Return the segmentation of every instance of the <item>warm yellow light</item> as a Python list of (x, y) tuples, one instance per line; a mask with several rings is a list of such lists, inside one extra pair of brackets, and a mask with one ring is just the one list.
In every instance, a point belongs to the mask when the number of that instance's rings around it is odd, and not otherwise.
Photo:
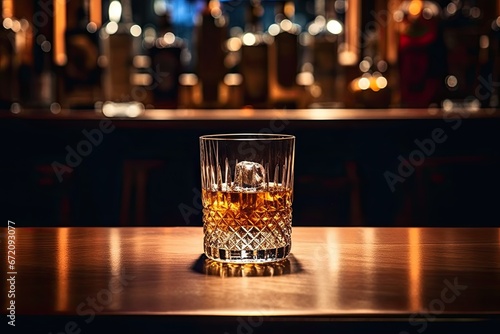
[(184, 73), (179, 76), (179, 84), (183, 86), (194, 86), (198, 84), (198, 78), (196, 74), (192, 73)]
[(351, 52), (346, 50), (339, 52), (338, 57), (339, 64), (345, 66), (350, 66), (354, 65), (357, 61), (357, 55), (355, 52)]
[(422, 10), (423, 6), (422, 1), (420, 0), (412, 0), (409, 5), (409, 6), (408, 10), (410, 14), (415, 16), (419, 15)]
[(106, 33), (110, 35), (115, 34), (118, 30), (118, 25), (115, 21), (111, 21), (110, 23), (109, 21), (105, 28)]
[(398, 11), (395, 11), (393, 15), (393, 19), (394, 21), (399, 23), (403, 21), (405, 13), (401, 10), (396, 10)]
[(4, 1), (1, 3), (3, 3), (1, 16), (0, 18), (9, 18), (14, 16), (13, 11), (13, 0), (0, 0), (0, 1)]
[(98, 28), (97, 24), (94, 22), (89, 22), (86, 27), (86, 30), (91, 33), (93, 33), (97, 32)]
[(120, 2), (115, 0), (110, 3), (108, 12), (110, 21), (117, 22), (119, 22), (121, 18), (122, 12), (122, 6)]
[(371, 77), (373, 78), (368, 79), (370, 80), (370, 89), (375, 92), (378, 92), (380, 89), (377, 85), (375, 78)]
[(98, 28), (101, 27), (102, 23), (102, 5), (101, 0), (90, 0), (90, 22), (96, 24)]
[(409, 229), (409, 259), (410, 266), (408, 275), (409, 275), (409, 296), (410, 307), (412, 311), (420, 310), (422, 306), (422, 301), (420, 297), (422, 289), (421, 247), (421, 241), (420, 230), (416, 228)]
[(268, 32), (271, 36), (275, 36), (279, 34), (281, 30), (280, 26), (277, 24), (271, 24), (268, 29)]
[(314, 83), (314, 75), (310, 72), (300, 72), (296, 77), (296, 83), (300, 86), (312, 86)]
[(345, 32), (345, 46), (344, 51), (348, 52), (344, 55), (339, 55), (339, 63), (342, 57), (346, 59), (342, 59), (345, 63), (341, 65), (349, 65), (357, 63), (358, 61), (361, 48), (360, 45), (360, 35), (359, 30), (361, 26), (361, 9), (362, 7), (361, 0), (348, 0), (348, 9), (346, 13), (345, 26), (344, 28)]
[(139, 37), (140, 36), (142, 32), (142, 28), (138, 25), (136, 24), (131, 27), (130, 28), (130, 34), (135, 37)]
[(384, 72), (387, 71), (388, 67), (388, 65), (386, 61), (382, 60), (380, 60), (377, 64), (377, 68), (380, 72)]
[(361, 61), (359, 65), (359, 69), (363, 72), (368, 72), (371, 67), (371, 65), (370, 61), (366, 60)]
[(222, 16), (222, 12), (220, 8), (221, 7), (216, 7), (212, 8), (210, 12), (212, 17), (215, 18), (220, 18)]
[(314, 22), (308, 27), (308, 33), (313, 36), (319, 34), (321, 30), (322, 27)]
[(454, 15), (457, 11), (458, 9), (456, 4), (452, 2), (450, 3), (446, 6), (446, 10), (449, 15)]
[(243, 78), (241, 74), (235, 73), (229, 73), (225, 75), (224, 79), (224, 83), (228, 86), (238, 86), (242, 84), (243, 80)]
[(12, 20), (12, 24), (11, 28), (13, 31), (17, 33), (18, 32), (21, 30), (21, 26), (20, 21), (16, 20)]
[(208, 6), (211, 12), (215, 9), (220, 8), (220, 1), (216, 0), (213, 0), (209, 1), (209, 2)]
[(167, 6), (165, 1), (163, 0), (154, 0), (153, 9), (154, 9), (154, 13), (159, 16), (164, 16), (167, 11)]
[(146, 69), (150, 67), (151, 65), (151, 59), (149, 56), (143, 55), (135, 55), (133, 59), (133, 64), (134, 68), (141, 69)]
[(170, 45), (174, 43), (176, 39), (176, 36), (171, 32), (167, 32), (163, 37), (163, 39), (167, 45)]
[(119, 103), (109, 102), (105, 102), (102, 107), (102, 113), (107, 117), (130, 117), (132, 118), (140, 116), (144, 111), (145, 108), (143, 104), (139, 102), (129, 102)]
[(121, 248), (119, 231), (116, 229), (111, 229), (109, 233), (109, 248), (110, 258), (109, 256), (111, 271), (112, 276), (118, 276), (121, 274), (122, 264), (122, 250)]
[(452, 75), (448, 75), (445, 80), (446, 84), (449, 88), (456, 88), (458, 84), (458, 80), (456, 76)]
[(237, 37), (231, 37), (233, 38), (229, 38), (226, 44), (229, 51), (235, 52), (239, 50), (241, 50), (240, 49), (242, 45), (242, 40)]
[(256, 38), (254, 34), (250, 33), (245, 33), (247, 34), (243, 35), (243, 40), (242, 38), (243, 44), (244, 44), (248, 46), (254, 45), (256, 42)]
[(319, 15), (315, 18), (314, 23), (320, 26), (321, 27), (325, 26), (326, 24), (326, 20), (324, 16), (320, 15)]
[(381, 76), (377, 78), (376, 77), (375, 83), (376, 81), (376, 85), (379, 89), (383, 89), (387, 87), (388, 82), (386, 78), (382, 76)]
[(230, 69), (240, 63), (241, 57), (240, 55), (235, 52), (229, 52), (224, 59), (224, 66), (228, 69)]
[[(24, 18), (19, 20), (21, 26), (21, 30), (16, 36), (16, 48), (19, 53), (19, 61), (24, 64), (32, 64), (33, 59), (32, 46), (32, 41), (33, 37), (31, 28), (30, 27), (30, 23)], [(5, 24), (5, 19), (4, 22)]]
[(156, 39), (156, 30), (152, 27), (146, 27), (144, 31), (144, 37), (143, 37), (145, 44), (150, 45), (154, 43)]
[(288, 1), (290, 2), (286, 2), (284, 8), (284, 13), (286, 17), (291, 18), (294, 16), (295, 12), (295, 6), (293, 1)]
[(293, 25), (293, 24), (290, 20), (286, 19), (282, 20), (280, 23), (281, 30), (282, 28), (285, 31), (290, 31), (292, 29)]
[(328, 31), (333, 34), (337, 35), (343, 32), (343, 28), (340, 22), (336, 20), (330, 20), (327, 24), (326, 26)]
[(2, 22), (2, 26), (6, 29), (12, 29), (13, 25), (13, 20), (10, 18), (4, 18)]
[(489, 37), (486, 35), (482, 35), (480, 38), (480, 43), (479, 41), (480, 47), (480, 48), (484, 49), (488, 48), (490, 43), (489, 42)]
[(60, 311), (67, 309), (68, 305), (68, 293), (69, 285), (68, 287), (69, 264), (69, 245), (68, 240), (69, 230), (66, 228), (57, 229), (57, 291), (56, 310)]
[(317, 85), (318, 84), (314, 84), (309, 87), (309, 92), (313, 98), (317, 98), (321, 97), (322, 93), (323, 93), (322, 90), (321, 86)]
[(131, 76), (131, 81), (134, 86), (148, 86), (152, 84), (153, 80), (152, 76), (148, 73), (133, 73)]
[(54, 4), (54, 58), (54, 62), (59, 66), (65, 65), (67, 61), (66, 50), (64, 34), (66, 29), (66, 1), (55, 1)]
[(364, 90), (368, 89), (370, 86), (370, 80), (368, 78), (364, 77), (363, 77), (361, 78), (360, 78), (357, 84), (358, 84), (359, 89)]

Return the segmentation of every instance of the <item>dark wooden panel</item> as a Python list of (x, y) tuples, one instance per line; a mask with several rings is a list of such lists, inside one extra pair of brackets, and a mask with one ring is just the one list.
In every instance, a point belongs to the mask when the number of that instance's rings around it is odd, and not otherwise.
[[(101, 129), (103, 118), (93, 113), (75, 113), (63, 115), (31, 114), (5, 117), (0, 124), (0, 149), (5, 160), (0, 166), (1, 200), (5, 203), (11, 217), (20, 221), (25, 226), (117, 226), (121, 224), (120, 215), (124, 206), (122, 193), (125, 189), (127, 164), (147, 166), (154, 162), (161, 166), (144, 172), (147, 177), (146, 194), (136, 196), (137, 184), (131, 184), (131, 203), (135, 203), (135, 198), (145, 198), (145, 210), (136, 210), (137, 205), (126, 211), (134, 218), (140, 216), (144, 219), (128, 219), (129, 225), (176, 226), (194, 225), (200, 227), (198, 137), (203, 134), (222, 132), (252, 132), (267, 131), (293, 134), (297, 137), (294, 208), (294, 223), (298, 226), (349, 226), (359, 224), (369, 226), (498, 226), (500, 219), (499, 213), (492, 204), (500, 200), (500, 193), (492, 191), (500, 181), (497, 165), (500, 158), (500, 139), (498, 111), (491, 114), (485, 110), (465, 116), (459, 113), (445, 114), (454, 122), (446, 122), (441, 111), (434, 114), (426, 110), (314, 110), (275, 110), (151, 110), (149, 116), (137, 119), (114, 119), (111, 124), (113, 131), (103, 135), (102, 139), (70, 172), (64, 173), (62, 183), (53, 168), (54, 161), (65, 165), (69, 148), (77, 151), (79, 144), (88, 139), (84, 133)], [(420, 148), (414, 142), (431, 139), (434, 129), (443, 129), (448, 140), (437, 144), (430, 154), (425, 154), (425, 163), (400, 181), (391, 189), (385, 176), (386, 171), (397, 174), (401, 159), (407, 159)], [(476, 157), (489, 163), (475, 163), (462, 167), (454, 163), (440, 170), (452, 186), (443, 186), (426, 177), (433, 160), (460, 161), (469, 157)], [(418, 199), (420, 185), (425, 185), (424, 201)], [(461, 194), (474, 195), (469, 202)], [(136, 211), (143, 211), (145, 215), (136, 215)]]

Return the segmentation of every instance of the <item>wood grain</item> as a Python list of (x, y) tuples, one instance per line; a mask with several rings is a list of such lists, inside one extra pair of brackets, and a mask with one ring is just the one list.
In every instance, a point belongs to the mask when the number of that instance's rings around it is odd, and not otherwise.
[[(268, 268), (267, 277), (233, 277), (227, 270), (208, 270), (212, 275), (202, 273), (202, 229), (193, 227), (157, 228), (132, 228), (18, 228), (16, 232), (17, 300), (17, 314), (34, 315), (40, 314), (73, 315), (89, 310), (88, 298), (96, 298), (100, 314), (234, 316), (306, 316), (345, 317), (360, 316), (371, 318), (392, 316), (406, 319), (413, 314), (432, 314), (439, 317), (498, 317), (500, 310), (500, 229), (490, 228), (467, 229), (417, 228), (294, 228), (292, 255), (282, 269)], [(251, 274), (251, 269), (239, 268), (232, 271), (244, 276)], [(2, 239), (6, 240), (6, 230), (2, 229)], [(3, 273), (8, 271), (2, 262)]]

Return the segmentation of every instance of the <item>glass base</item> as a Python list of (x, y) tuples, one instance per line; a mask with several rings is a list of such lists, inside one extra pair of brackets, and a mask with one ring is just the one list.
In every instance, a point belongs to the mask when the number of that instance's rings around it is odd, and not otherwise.
[(211, 247), (205, 247), (205, 255), (210, 259), (216, 261), (228, 263), (264, 263), (280, 261), (286, 258), (289, 254), (291, 249), (291, 244), (281, 247), (272, 249), (256, 250), (234, 250), (222, 249)]

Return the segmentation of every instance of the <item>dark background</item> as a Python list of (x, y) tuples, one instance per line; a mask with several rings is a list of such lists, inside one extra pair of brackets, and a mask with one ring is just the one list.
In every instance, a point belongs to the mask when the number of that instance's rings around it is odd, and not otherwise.
[[(410, 120), (289, 121), (282, 132), (297, 135), (295, 170), (294, 221), (295, 226), (349, 226), (354, 225), (377, 226), (497, 226), (500, 220), (498, 208), (500, 179), (499, 170), (500, 135), (498, 118), (485, 119), (467, 118), (455, 131), (444, 119)], [(0, 147), (3, 157), (0, 170), (2, 212), (21, 226), (113, 226), (124, 225), (183, 226), (188, 225), (201, 226), (199, 151), (198, 137), (204, 134), (228, 132), (258, 132), (269, 127), (269, 121), (186, 121), (112, 120), (113, 132), (104, 135), (101, 143), (70, 172), (62, 173), (61, 183), (53, 166), (54, 161), (66, 165), (67, 145), (75, 150), (86, 138), (81, 130), (99, 129), (99, 120), (83, 121), (4, 119), (0, 121)], [(442, 143), (436, 143), (435, 151), (402, 182), (395, 183), (393, 193), (384, 175), (388, 171), (398, 175), (399, 155), (408, 160), (412, 153), (419, 149), (414, 142), (432, 138), (431, 132), (440, 127), (448, 138)], [(146, 177), (143, 190), (138, 189), (139, 179), (129, 166), (139, 166)], [(142, 216), (136, 217), (138, 194), (144, 193), (145, 210)], [(130, 190), (130, 201), (127, 205), (123, 198), (124, 187)]]

